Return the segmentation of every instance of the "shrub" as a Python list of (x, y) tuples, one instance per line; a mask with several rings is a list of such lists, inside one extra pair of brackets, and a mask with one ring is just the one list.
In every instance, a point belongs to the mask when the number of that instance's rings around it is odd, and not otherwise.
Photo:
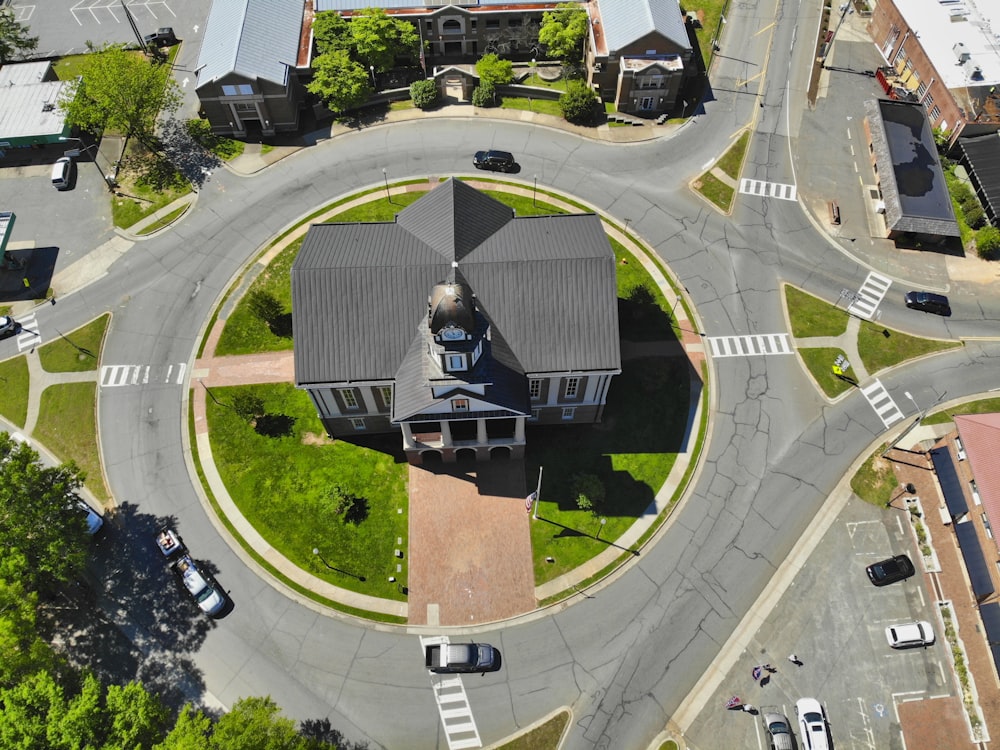
[(432, 80), (426, 79), (416, 81), (410, 85), (410, 95), (414, 105), (421, 109), (427, 109), (436, 105), (438, 101), (439, 92), (436, 83)]
[(994, 259), (1000, 252), (1000, 229), (992, 226), (987, 226), (976, 231), (975, 240), (979, 257), (985, 259)]
[(985, 212), (981, 205), (977, 203), (962, 206), (963, 213), (967, 224), (974, 229), (980, 229), (985, 223)]
[(496, 97), (494, 87), (490, 84), (485, 83), (478, 86), (473, 90), (472, 99), (472, 104), (477, 107), (492, 107), (496, 105)]
[(260, 396), (250, 391), (240, 390), (234, 396), (232, 408), (240, 417), (248, 422), (252, 422), (264, 414), (264, 401)]
[(567, 83), (566, 91), (560, 96), (559, 105), (565, 119), (573, 124), (590, 124), (594, 121), (598, 102), (597, 96), (587, 83), (581, 80), (572, 80)]
[(593, 474), (580, 474), (573, 477), (573, 492), (575, 496), (577, 507), (581, 510), (588, 510), (595, 516), (600, 515), (603, 507), (606, 493), (603, 485), (599, 477)]
[(494, 53), (490, 53), (483, 56), (476, 64), (476, 70), (480, 80), (480, 84), (493, 86), (511, 83), (514, 78), (511, 60), (501, 59)]
[(281, 316), (284, 312), (283, 304), (273, 295), (268, 292), (261, 290), (257, 290), (250, 293), (248, 297), (248, 305), (250, 310), (257, 318), (266, 323), (270, 324)]

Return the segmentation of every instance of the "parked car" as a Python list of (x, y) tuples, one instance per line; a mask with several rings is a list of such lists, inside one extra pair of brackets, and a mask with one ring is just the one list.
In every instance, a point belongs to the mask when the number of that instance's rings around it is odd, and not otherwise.
[(795, 738), (789, 721), (777, 707), (762, 707), (760, 710), (762, 723), (767, 737), (769, 741), (771, 750), (795, 750)]
[(0, 339), (6, 338), (15, 335), (21, 331), (21, 324), (16, 321), (9, 315), (0, 316)]
[(499, 651), (488, 643), (461, 643), (457, 644), (443, 643), (425, 645), (425, 666), (430, 672), (442, 674), (461, 673), (482, 673), (498, 671), (501, 667), (501, 656)]
[(75, 163), (71, 157), (67, 156), (63, 156), (58, 158), (52, 167), (51, 178), (52, 185), (59, 191), (63, 191), (71, 189), (74, 181)]
[(504, 172), (514, 172), (517, 167), (516, 163), (512, 154), (506, 151), (492, 150), (476, 151), (473, 162), (475, 167), (479, 169)]
[(225, 598), (218, 588), (208, 581), (197, 567), (193, 559), (188, 554), (184, 554), (170, 566), (180, 578), (184, 586), (194, 599), (198, 605), (206, 614), (213, 615), (218, 614), (225, 605)]
[(935, 636), (931, 624), (925, 620), (889, 626), (885, 629), (887, 640), (891, 648), (898, 649), (932, 645), (935, 641)]
[(152, 46), (156, 48), (175, 45), (179, 42), (171, 26), (157, 29), (155, 33), (149, 34), (144, 37), (144, 42), (147, 48)]
[(821, 704), (815, 698), (801, 698), (796, 702), (795, 710), (798, 717), (800, 731), (802, 738), (804, 750), (829, 750), (830, 742), (827, 723), (824, 710)]
[(915, 569), (910, 559), (905, 555), (897, 555), (891, 558), (874, 563), (866, 568), (867, 575), (875, 586), (883, 586), (906, 579), (914, 575)]
[(87, 528), (87, 534), (91, 536), (97, 534), (103, 526), (103, 517), (98, 513), (85, 501), (77, 495), (71, 495), (72, 507), (82, 514), (86, 520)]
[(951, 311), (949, 301), (947, 297), (943, 295), (928, 292), (918, 291), (910, 291), (905, 294), (904, 300), (907, 307), (944, 316), (951, 316)]

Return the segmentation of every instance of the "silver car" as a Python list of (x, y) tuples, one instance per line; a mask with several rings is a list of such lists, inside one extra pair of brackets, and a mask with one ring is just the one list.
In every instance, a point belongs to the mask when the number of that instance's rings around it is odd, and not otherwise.
[(796, 745), (795, 738), (789, 721), (777, 707), (765, 707), (760, 708), (761, 720), (766, 734), (769, 740), (771, 750), (795, 750)]

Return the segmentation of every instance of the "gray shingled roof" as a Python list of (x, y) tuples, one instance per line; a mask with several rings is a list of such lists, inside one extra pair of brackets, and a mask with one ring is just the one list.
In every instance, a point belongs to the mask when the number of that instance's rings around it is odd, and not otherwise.
[(375, 5), (386, 10), (417, 9), (426, 9), (430, 10), (454, 5), (474, 8), (478, 6), (507, 5), (511, 6), (526, 5), (538, 5), (538, 0), (458, 0), (454, 3), (443, 0), (432, 2), (425, 0), (380, 0), (377, 4), (372, 2), (363, 0), (315, 0), (315, 8), (317, 12), (330, 10), (343, 11), (362, 10)]
[(864, 102), (879, 175), (887, 228), (894, 231), (943, 236), (960, 236), (950, 196), (936, 149), (931, 128), (921, 104), (893, 100), (877, 99)]
[(608, 51), (617, 51), (655, 31), (683, 48), (691, 47), (678, 0), (599, 0), (600, 15)]
[(297, 61), (304, 11), (303, 0), (213, 0), (206, 26), (198, 64), (198, 86), (217, 80), (231, 73), (236, 73), (248, 79), (262, 79), (284, 85), (288, 74), (286, 62), (295, 65)]
[[(462, 234), (460, 218), (471, 225), (480, 220), (474, 210), (486, 201), (503, 206), (458, 180), (448, 180), (399, 214), (393, 224), (324, 224), (311, 226), (292, 268), (293, 323), (297, 385), (394, 379), (422, 323), (426, 325), (428, 298), (435, 284), (453, 277), (452, 257), (439, 250), (450, 244), (433, 232), (419, 214), (425, 202), (434, 216), (441, 216), (441, 205), (451, 202), (439, 232)], [(502, 338), (514, 363), (527, 373), (620, 369), (615, 260), (599, 218), (593, 214), (511, 218), (471, 250), (457, 239), (449, 245), (464, 253), (456, 270), (475, 292), (478, 309), (493, 323), (493, 336)], [(429, 244), (400, 224), (419, 229)], [(487, 216), (500, 212), (493, 207), (485, 210)]]

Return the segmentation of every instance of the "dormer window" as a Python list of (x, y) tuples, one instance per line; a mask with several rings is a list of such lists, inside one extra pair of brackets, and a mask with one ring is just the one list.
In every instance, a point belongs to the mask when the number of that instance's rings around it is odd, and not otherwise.
[(450, 354), (445, 356), (446, 370), (450, 372), (467, 370), (467, 363), (464, 355), (456, 354)]

